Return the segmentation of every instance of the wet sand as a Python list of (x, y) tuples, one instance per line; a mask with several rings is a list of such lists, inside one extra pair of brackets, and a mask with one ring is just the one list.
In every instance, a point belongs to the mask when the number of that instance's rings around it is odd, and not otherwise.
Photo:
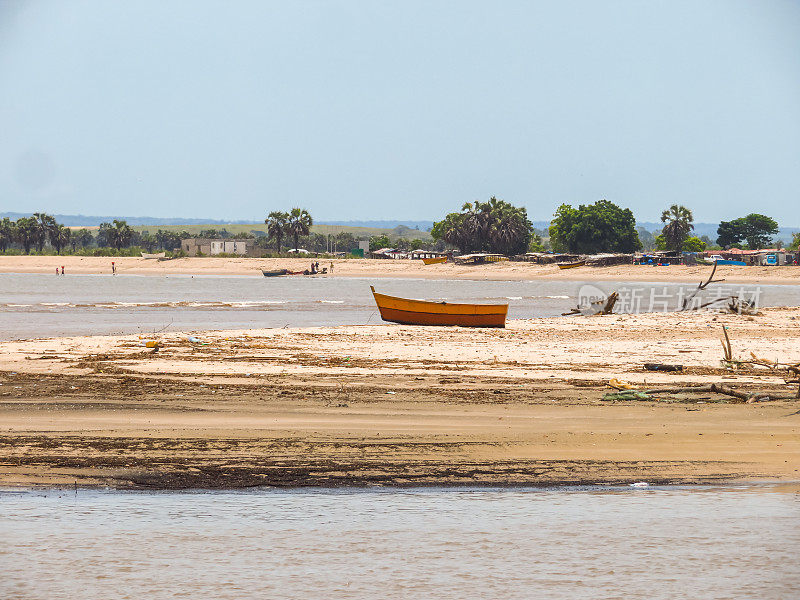
[[(425, 265), (421, 261), (400, 260), (341, 259), (337, 260), (319, 260), (321, 266), (329, 267), (334, 262), (333, 276), (378, 278), (383, 277), (401, 277), (431, 279), (467, 279), (509, 281), (535, 279), (581, 281), (603, 281), (608, 280), (631, 281), (696, 282), (705, 279), (711, 270), (708, 266), (679, 266), (663, 267), (624, 265), (609, 267), (583, 267), (561, 271), (556, 265), (538, 265), (531, 263), (505, 261), (475, 266), (449, 264)], [(261, 276), (260, 269), (277, 269), (302, 270), (310, 267), (311, 259), (216, 258), (212, 257), (188, 258), (161, 261), (137, 258), (84, 257), (70, 256), (0, 256), (0, 273), (55, 273), (55, 267), (65, 266), (66, 274), (111, 274), (111, 260), (115, 261), (118, 274), (145, 275), (244, 275)], [(800, 266), (768, 267), (748, 267), (721, 265), (716, 274), (730, 283), (779, 284), (800, 284)]]
[[(392, 325), (257, 330), (196, 333), (197, 342), (184, 333), (154, 336), (162, 347), (155, 353), (138, 336), (61, 338), (0, 343), (0, 486), (109, 486), (121, 488), (235, 488), (252, 486), (435, 485), (533, 485), (650, 483), (693, 483), (769, 479), (800, 480), (800, 400), (779, 400), (750, 404), (719, 394), (658, 395), (655, 401), (610, 402), (601, 400), (612, 377), (645, 387), (724, 383), (744, 391), (795, 394), (797, 385), (787, 386), (780, 374), (761, 367), (733, 373), (721, 367), (721, 327), (728, 324), (735, 357), (757, 356), (800, 363), (800, 309), (768, 309), (756, 317), (698, 312), (511, 321), (505, 330), (409, 327)], [(645, 361), (684, 364), (682, 374), (644, 371)]]

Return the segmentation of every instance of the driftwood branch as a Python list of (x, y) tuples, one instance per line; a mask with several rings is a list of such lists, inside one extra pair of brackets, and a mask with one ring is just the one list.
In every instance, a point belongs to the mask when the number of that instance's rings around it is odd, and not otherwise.
[(689, 307), (689, 303), (695, 298), (700, 291), (705, 290), (707, 286), (711, 284), (725, 281), (724, 279), (714, 280), (713, 277), (716, 271), (718, 264), (715, 260), (711, 273), (706, 281), (699, 284), (697, 289), (689, 296), (683, 300), (683, 304), (681, 310), (685, 310)]
[(585, 308), (577, 307), (572, 309), (568, 312), (562, 314), (561, 316), (569, 316), (578, 314), (587, 315), (606, 315), (613, 314), (613, 309), (619, 298), (619, 294), (615, 291), (610, 294), (605, 300), (600, 300), (593, 302), (589, 307)]
[(681, 387), (663, 388), (645, 390), (645, 394), (651, 395), (664, 394), (693, 393), (715, 393), (723, 395), (731, 396), (749, 403), (767, 400), (778, 400), (795, 399), (795, 395), (783, 395), (764, 392), (746, 392), (734, 389), (727, 385), (720, 383), (715, 383), (708, 385), (679, 388)]

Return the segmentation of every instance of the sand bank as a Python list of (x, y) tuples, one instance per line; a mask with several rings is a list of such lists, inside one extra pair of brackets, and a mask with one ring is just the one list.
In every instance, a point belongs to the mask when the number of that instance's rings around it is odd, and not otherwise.
[[(64, 338), (0, 343), (0, 485), (103, 485), (138, 488), (224, 488), (257, 485), (533, 485), (650, 482), (684, 483), (750, 479), (800, 479), (800, 402), (787, 400), (748, 404), (716, 394), (661, 396), (656, 401), (608, 402), (601, 399), (612, 377), (645, 387), (723, 382), (743, 390), (791, 393), (780, 374), (764, 369), (732, 373), (721, 367), (720, 327), (728, 324), (735, 356), (747, 357), (751, 351), (768, 359), (800, 362), (800, 309), (771, 309), (756, 317), (702, 313), (632, 315), (513, 321), (506, 330), (407, 327), (391, 325), (198, 333), (193, 341), (186, 333), (157, 336), (162, 347), (155, 353), (137, 336)], [(675, 374), (644, 371), (644, 362), (681, 363), (685, 371)]]
[[(557, 266), (507, 261), (475, 266), (464, 266), (452, 264), (424, 265), (421, 261), (395, 260), (344, 259), (320, 261), (322, 267), (334, 263), (333, 277), (385, 277), (437, 279), (464, 279), (510, 281), (536, 279), (581, 281), (606, 280), (631, 281), (695, 282), (705, 278), (709, 272), (708, 266), (683, 266), (661, 267), (625, 265), (610, 267), (584, 267), (560, 271)], [(80, 257), (75, 256), (0, 256), (0, 273), (55, 273), (56, 267), (64, 266), (67, 274), (111, 274), (111, 260), (116, 263), (117, 274), (161, 276), (174, 275), (232, 275), (261, 277), (260, 270), (284, 268), (291, 270), (303, 270), (310, 266), (311, 259), (215, 258), (211, 257), (187, 258), (162, 261), (138, 258)], [(716, 274), (730, 283), (800, 284), (800, 266), (771, 267), (752, 267), (720, 266)]]

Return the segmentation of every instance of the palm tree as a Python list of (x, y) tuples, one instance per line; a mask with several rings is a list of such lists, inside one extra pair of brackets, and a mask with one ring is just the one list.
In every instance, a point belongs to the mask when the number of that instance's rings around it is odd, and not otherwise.
[(663, 211), (661, 217), (661, 221), (665, 223), (662, 233), (668, 249), (675, 251), (681, 251), (684, 243), (689, 236), (689, 232), (694, 229), (693, 220), (693, 215), (691, 210), (681, 205), (674, 204), (668, 209)]
[(265, 220), (268, 236), (276, 241), (276, 249), (279, 254), (281, 250), (281, 243), (284, 236), (287, 232), (287, 225), (289, 218), (289, 213), (278, 211), (272, 211)]
[(293, 208), (289, 214), (286, 227), (287, 233), (293, 237), (295, 250), (297, 250), (299, 245), (299, 237), (304, 236), (309, 234), (310, 228), (313, 224), (313, 220), (310, 214), (305, 209)]
[(63, 225), (58, 225), (54, 232), (51, 232), (51, 242), (59, 255), (62, 249), (67, 246), (70, 242), (72, 231)]
[(38, 242), (40, 229), (37, 220), (33, 217), (23, 217), (16, 220), (15, 227), (16, 239), (23, 247), (26, 254), (29, 254), (32, 246)]
[(58, 226), (58, 224), (53, 216), (43, 213), (37, 213), (32, 214), (37, 225), (38, 231), (35, 243), (39, 252), (43, 250), (44, 245), (48, 238), (52, 241), (53, 236)]
[(128, 245), (133, 237), (134, 233), (133, 229), (129, 226), (125, 220), (117, 220), (113, 220), (114, 230), (114, 246), (118, 250)]
[(0, 222), (0, 252), (4, 253), (15, 239), (16, 236), (15, 223), (5, 216)]

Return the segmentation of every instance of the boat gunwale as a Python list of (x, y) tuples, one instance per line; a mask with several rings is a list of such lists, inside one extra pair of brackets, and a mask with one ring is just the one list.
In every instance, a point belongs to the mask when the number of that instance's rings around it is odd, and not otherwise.
[(411, 313), (430, 314), (434, 314), (438, 315), (442, 314), (467, 315), (473, 314), (482, 315), (507, 314), (509, 304), (487, 304), (439, 302), (433, 301), (410, 299), (379, 293), (372, 290), (377, 304), (380, 309), (382, 307), (377, 297), (387, 298), (409, 306), (419, 305), (422, 307), (450, 307), (457, 310), (470, 309), (498, 309), (494, 311), (483, 311), (471, 313), (463, 313), (443, 311), (409, 310), (399, 309), (392, 307), (384, 306), (384, 307)]

